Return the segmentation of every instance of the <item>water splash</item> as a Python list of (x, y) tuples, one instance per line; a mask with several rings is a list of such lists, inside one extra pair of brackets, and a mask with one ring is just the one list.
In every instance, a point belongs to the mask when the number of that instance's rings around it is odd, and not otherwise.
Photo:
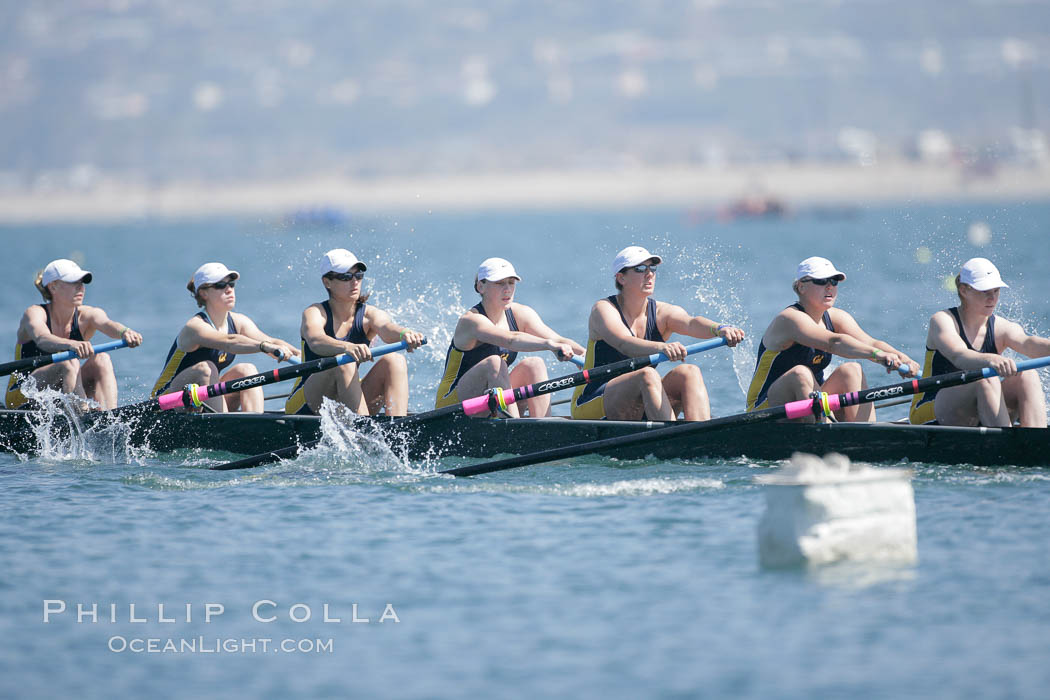
[[(34, 405), (34, 409), (26, 411), (26, 422), (32, 434), (32, 442), (35, 446), (33, 458), (54, 462), (129, 463), (141, 463), (153, 454), (147, 443), (135, 446), (132, 442), (134, 419), (119, 419), (108, 413), (96, 413), (101, 407), (94, 401), (47, 387), (39, 387), (31, 375), (22, 383), (22, 392)], [(27, 460), (31, 455), (19, 454), (20, 459)]]

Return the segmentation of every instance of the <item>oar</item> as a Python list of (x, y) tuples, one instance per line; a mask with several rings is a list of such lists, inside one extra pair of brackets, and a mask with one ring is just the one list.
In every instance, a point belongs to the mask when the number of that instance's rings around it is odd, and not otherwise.
[[(0, 364), (0, 376), (5, 376), (20, 371), (31, 371), (50, 364), (67, 361), (76, 358), (77, 354), (73, 349), (49, 355), (42, 355)], [(116, 350), (127, 346), (127, 342), (124, 339), (102, 343), (93, 347), (96, 354)]]
[[(458, 476), (472, 476), (587, 454), (609, 449), (626, 447), (712, 431), (725, 427), (787, 418), (792, 419), (833, 412), (845, 407), (955, 386), (991, 377), (997, 374), (993, 369), (985, 368), (914, 379), (900, 383), (841, 394), (821, 394), (815, 398), (799, 400), (780, 406), (704, 421), (682, 423), (637, 434), (600, 440), (491, 461), (475, 465), (445, 470), (440, 473)], [(1023, 371), (1050, 365), (1050, 356), (1016, 363), (1018, 370)]]
[[(350, 354), (319, 358), (312, 361), (284, 367), (238, 379), (205, 386), (190, 385), (182, 390), (164, 394), (148, 400), (122, 407), (116, 410), (125, 411), (149, 409), (166, 410), (184, 407), (202, 406), (207, 399), (244, 390), (258, 386), (262, 386), (323, 371), (355, 361)], [(408, 345), (406, 340), (395, 343), (376, 347), (371, 350), (371, 358), (406, 349)], [(421, 344), (427, 344), (425, 338)]]
[[(516, 388), (509, 392), (499, 388), (493, 389), (488, 393), (465, 401), (426, 412), (412, 415), (392, 421), (391, 425), (417, 424), (442, 416), (460, 412), (470, 415), (488, 413), (519, 401), (600, 380), (606, 381), (614, 377), (668, 360), (664, 353), (655, 353), (648, 356), (633, 358), (564, 376)], [(301, 445), (294, 445), (232, 462), (211, 467), (212, 470), (230, 470), (250, 468), (296, 455), (300, 450), (315, 447), (321, 441), (312, 441)], [(690, 355), (726, 345), (725, 338), (717, 338), (686, 346), (686, 354)]]

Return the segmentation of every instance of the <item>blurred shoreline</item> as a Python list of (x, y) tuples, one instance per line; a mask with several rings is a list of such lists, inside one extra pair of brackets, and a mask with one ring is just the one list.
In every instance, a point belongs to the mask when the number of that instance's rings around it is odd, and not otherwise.
[(113, 221), (147, 218), (194, 218), (220, 216), (291, 216), (295, 212), (325, 210), (348, 216), (361, 214), (495, 210), (675, 207), (716, 212), (749, 200), (770, 200), (789, 209), (800, 206), (859, 206), (875, 203), (979, 200), (984, 202), (1050, 199), (1050, 167), (1006, 165), (990, 172), (970, 173), (956, 165), (933, 165), (904, 161), (865, 166), (853, 164), (777, 164), (716, 168), (637, 167), (606, 170), (567, 170), (364, 178), (333, 176), (249, 182), (186, 181), (154, 186), (100, 179), (87, 187), (38, 189), (34, 191), (0, 191), (0, 224), (76, 221)]

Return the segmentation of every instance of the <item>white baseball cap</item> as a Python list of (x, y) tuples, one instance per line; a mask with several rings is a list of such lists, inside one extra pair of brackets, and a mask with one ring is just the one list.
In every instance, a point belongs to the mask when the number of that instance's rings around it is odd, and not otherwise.
[(964, 262), (959, 274), (960, 282), (968, 285), (978, 291), (986, 291), (996, 288), (1010, 288), (1003, 281), (997, 268), (992, 262), (985, 258), (976, 257)]
[(822, 257), (814, 256), (806, 259), (798, 264), (795, 281), (805, 278), (818, 279), (836, 278), (840, 281), (846, 280), (846, 275), (835, 268), (831, 261)]
[(240, 276), (238, 272), (227, 268), (224, 264), (217, 262), (210, 262), (202, 265), (197, 269), (193, 276), (193, 284), (195, 290), (199, 290), (202, 286), (216, 283), (231, 275), (235, 281)]
[(654, 255), (644, 248), (639, 246), (630, 246), (620, 251), (616, 256), (612, 264), (612, 273), (615, 274), (626, 268), (639, 265), (651, 259), (658, 264), (662, 263), (662, 258), (658, 255)]
[(92, 273), (81, 269), (77, 263), (68, 259), (56, 259), (48, 264), (44, 269), (42, 273), (41, 284), (45, 287), (52, 282), (58, 280), (66, 282), (77, 282), (82, 280), (85, 284), (92, 282)]
[(520, 281), (521, 279), (510, 262), (502, 258), (494, 257), (486, 259), (482, 262), (478, 269), (477, 276), (477, 280), (498, 281), (513, 277)]
[(321, 259), (320, 268), (320, 274), (323, 276), (331, 272), (340, 273), (340, 274), (349, 272), (354, 266), (359, 266), (362, 271), (367, 271), (367, 266), (362, 262), (350, 251), (342, 248), (328, 250)]

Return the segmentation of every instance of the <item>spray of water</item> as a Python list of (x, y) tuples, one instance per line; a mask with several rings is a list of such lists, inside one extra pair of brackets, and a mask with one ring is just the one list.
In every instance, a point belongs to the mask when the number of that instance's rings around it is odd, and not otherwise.
[[(125, 463), (140, 463), (152, 454), (148, 443), (133, 445), (134, 419), (118, 420), (108, 413), (96, 413), (100, 406), (93, 401), (71, 394), (62, 393), (52, 388), (39, 386), (31, 375), (22, 383), (22, 392), (33, 404), (33, 409), (26, 412), (26, 421), (32, 433), (32, 441), (35, 446), (33, 458), (56, 462)], [(20, 459), (29, 459), (28, 455), (20, 455)]]

